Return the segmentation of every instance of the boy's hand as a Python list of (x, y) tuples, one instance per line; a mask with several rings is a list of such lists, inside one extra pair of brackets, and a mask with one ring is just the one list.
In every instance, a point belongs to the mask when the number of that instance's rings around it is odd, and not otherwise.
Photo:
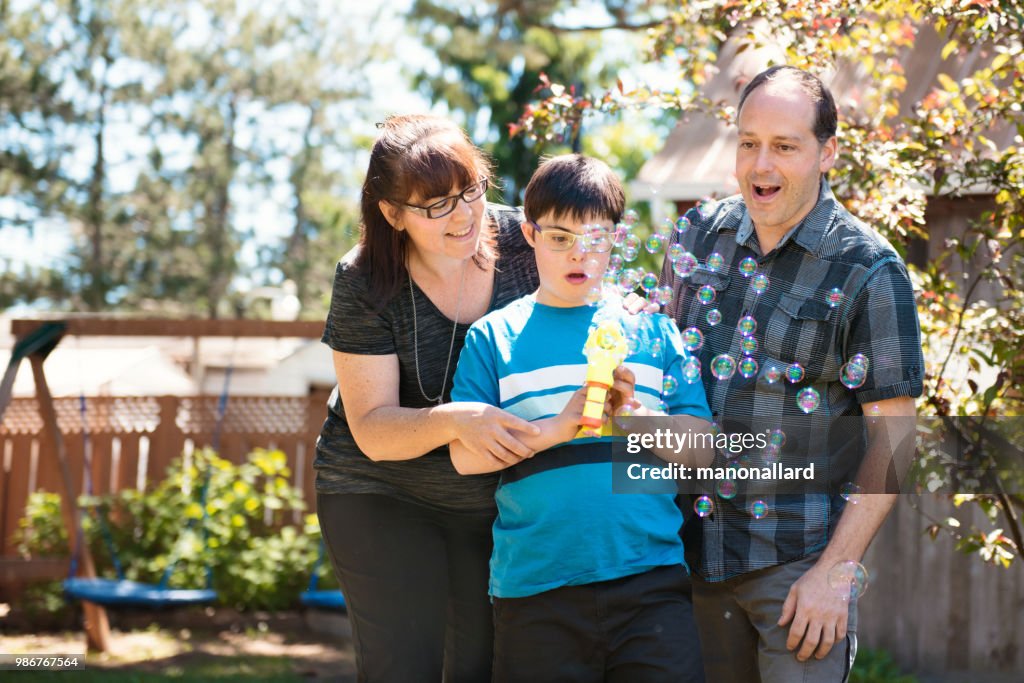
[(627, 366), (621, 365), (613, 371), (613, 385), (609, 391), (606, 403), (606, 414), (613, 415), (624, 404), (631, 404), (635, 401), (634, 397), (636, 378), (634, 373)]

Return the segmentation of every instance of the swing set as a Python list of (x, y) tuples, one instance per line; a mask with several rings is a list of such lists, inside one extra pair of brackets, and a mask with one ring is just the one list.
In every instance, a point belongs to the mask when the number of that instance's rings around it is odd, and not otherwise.
[[(15, 375), (22, 360), (29, 359), (35, 381), (37, 402), (44, 425), (44, 446), (40, 451), (59, 470), (62, 489), (62, 516), (72, 542), (70, 568), (64, 587), (66, 596), (83, 603), (87, 641), (90, 649), (105, 651), (109, 649), (109, 623), (105, 608), (158, 608), (210, 603), (216, 599), (210, 568), (206, 572), (206, 585), (201, 588), (180, 589), (168, 587), (178, 560), (171, 560), (157, 585), (127, 581), (102, 509), (94, 507), (97, 522), (117, 575), (116, 579), (100, 578), (82, 532), (82, 510), (77, 504), (79, 492), (72, 475), (66, 448), (43, 367), (44, 361), (65, 336), (120, 336), (225, 337), (318, 338), (322, 330), (321, 323), (301, 321), (118, 319), (90, 317), (76, 317), (57, 320), (14, 320), (11, 328), (16, 340), (11, 359), (0, 383), (0, 422), (11, 399)], [(327, 609), (344, 609), (344, 599), (339, 591), (317, 591), (317, 574), (324, 557), (323, 543), (308, 587), (300, 598), (305, 606)], [(84, 482), (85, 492), (90, 499), (93, 493), (93, 460), (87, 420), (87, 401), (82, 391), (79, 407), (82, 423)], [(226, 370), (224, 385), (218, 400), (212, 444), (214, 450), (218, 449), (228, 401), (233, 362)], [(210, 473), (204, 472), (198, 500), (205, 513), (205, 500)], [(188, 531), (197, 520), (191, 519), (182, 532)], [(205, 536), (204, 518), (199, 525)]]

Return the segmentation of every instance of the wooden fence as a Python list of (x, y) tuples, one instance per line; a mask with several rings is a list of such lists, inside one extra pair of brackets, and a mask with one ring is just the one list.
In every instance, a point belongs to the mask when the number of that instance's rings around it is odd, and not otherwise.
[[(188, 447), (212, 444), (217, 422), (219, 396), (163, 397), (99, 397), (87, 399), (84, 425), (78, 398), (60, 398), (53, 400), (58, 422), (66, 447), (72, 477), (80, 491), (84, 491), (85, 428), (92, 455), (92, 490), (100, 495), (128, 488), (150, 489), (164, 477), (168, 464)], [(293, 475), (292, 483), (302, 492), (310, 512), (315, 510), (312, 462), (316, 438), (325, 416), (326, 394), (318, 392), (307, 397), (277, 397), (231, 396), (220, 430), (220, 454), (232, 462), (242, 463), (247, 453), (258, 446), (283, 450)], [(36, 399), (14, 399), (6, 409), (0, 429), (0, 559), (16, 556), (15, 533), (29, 494), (37, 490), (64, 492), (56, 460), (46, 436)]]
[[(954, 540), (944, 535), (933, 541), (924, 531), (934, 521), (956, 516), (966, 530), (973, 524), (984, 530), (990, 526), (980, 511), (969, 505), (957, 510), (947, 497), (935, 495), (902, 495), (863, 559), (872, 580), (860, 604), (860, 645), (888, 650), (904, 669), (922, 673), (961, 672), (1012, 672), (1017, 675), (1006, 680), (1024, 680), (1024, 611), (1024, 565), (1019, 558), (1009, 569), (983, 564), (979, 558), (954, 551)], [(978, 676), (965, 675), (960, 681), (980, 680)]]

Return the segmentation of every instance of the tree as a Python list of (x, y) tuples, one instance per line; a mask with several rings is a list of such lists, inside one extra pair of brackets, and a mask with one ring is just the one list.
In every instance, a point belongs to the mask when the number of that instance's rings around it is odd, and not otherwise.
[[(832, 177), (833, 187), (847, 205), (902, 250), (911, 239), (928, 239), (924, 218), (928, 197), (955, 197), (980, 186), (991, 191), (991, 205), (948, 247), (966, 262), (975, 254), (988, 252), (989, 262), (969, 282), (955, 282), (948, 264), (941, 259), (911, 273), (923, 296), (919, 305), (928, 369), (921, 412), (949, 425), (966, 452), (990, 465), (979, 492), (960, 493), (955, 502), (980, 504), (996, 528), (966, 530), (938, 520), (931, 527), (933, 535), (944, 529), (957, 536), (961, 550), (978, 553), (986, 561), (1007, 565), (1024, 550), (1020, 517), (1024, 501), (1019, 492), (1024, 481), (1019, 462), (1002, 479), (993, 477), (992, 449), (1020, 443), (1018, 434), (997, 418), (1021, 413), (1024, 333), (1024, 250), (1024, 155), (1019, 142), (1024, 134), (1024, 75), (1020, 69), (1024, 15), (1020, 1), (960, 0), (826, 2), (761, 0), (744, 3), (706, 1), (686, 3), (650, 2), (665, 9), (664, 19), (649, 31), (648, 60), (671, 62), (683, 81), (695, 87), (666, 91), (612, 87), (596, 93), (575, 93), (553, 81), (541, 100), (525, 107), (516, 126), (524, 135), (541, 139), (561, 127), (574, 127), (594, 112), (613, 113), (638, 106), (685, 110), (703, 108), (728, 121), (736, 115), (730, 103), (710, 101), (700, 94), (721, 45), (732, 34), (755, 46), (769, 34), (784, 48), (787, 62), (820, 73), (840, 63), (854, 65), (872, 76), (856, 112), (845, 112), (839, 127), (844, 157)], [(971, 73), (957, 80), (944, 75), (936, 88), (906, 113), (895, 105), (908, 83), (897, 55), (925, 30), (944, 36), (940, 59), (970, 52), (976, 60)], [(992, 142), (990, 130), (1002, 126), (1016, 131), (1016, 144), (999, 148)], [(949, 484), (949, 473), (933, 462), (922, 470), (926, 481)], [(966, 377), (955, 376), (949, 360), (956, 352), (967, 356), (970, 369)], [(975, 297), (979, 283), (994, 283), (999, 300), (983, 302)]]

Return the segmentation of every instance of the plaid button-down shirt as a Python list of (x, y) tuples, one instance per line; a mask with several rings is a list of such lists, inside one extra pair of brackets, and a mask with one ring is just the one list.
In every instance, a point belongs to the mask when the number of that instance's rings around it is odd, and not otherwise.
[[(862, 415), (861, 404), (898, 397), (918, 397), (922, 391), (923, 359), (913, 287), (904, 264), (889, 243), (845, 211), (823, 179), (818, 202), (805, 219), (785, 236), (770, 253), (762, 255), (748, 211), (739, 195), (689, 211), (690, 229), (672, 238), (697, 258), (699, 265), (689, 276), (680, 277), (666, 258), (661, 280), (673, 287), (673, 299), (667, 310), (682, 330), (696, 326), (705, 336), (699, 355), (708, 404), (723, 431), (781, 429), (802, 433), (801, 452), (815, 459), (829, 452), (828, 431), (839, 417)], [(715, 513), (689, 522), (686, 539), (700, 549), (695, 569), (705, 580), (718, 581), (804, 557), (826, 546), (845, 501), (820, 490), (801, 495), (762, 496), (769, 514), (759, 519), (751, 514), (749, 497), (715, 498)], [(756, 369), (752, 375), (750, 364), (724, 381), (713, 376), (710, 361), (721, 354), (730, 355), (737, 364), (744, 358), (740, 318), (753, 317)], [(869, 362), (864, 384), (852, 390), (839, 381), (841, 366), (856, 354), (864, 354)], [(798, 404), (797, 394), (807, 387), (816, 390), (821, 404), (807, 415)], [(795, 363), (803, 367), (804, 377), (794, 384), (782, 374)], [(707, 314), (717, 308), (721, 321), (710, 325)]]

